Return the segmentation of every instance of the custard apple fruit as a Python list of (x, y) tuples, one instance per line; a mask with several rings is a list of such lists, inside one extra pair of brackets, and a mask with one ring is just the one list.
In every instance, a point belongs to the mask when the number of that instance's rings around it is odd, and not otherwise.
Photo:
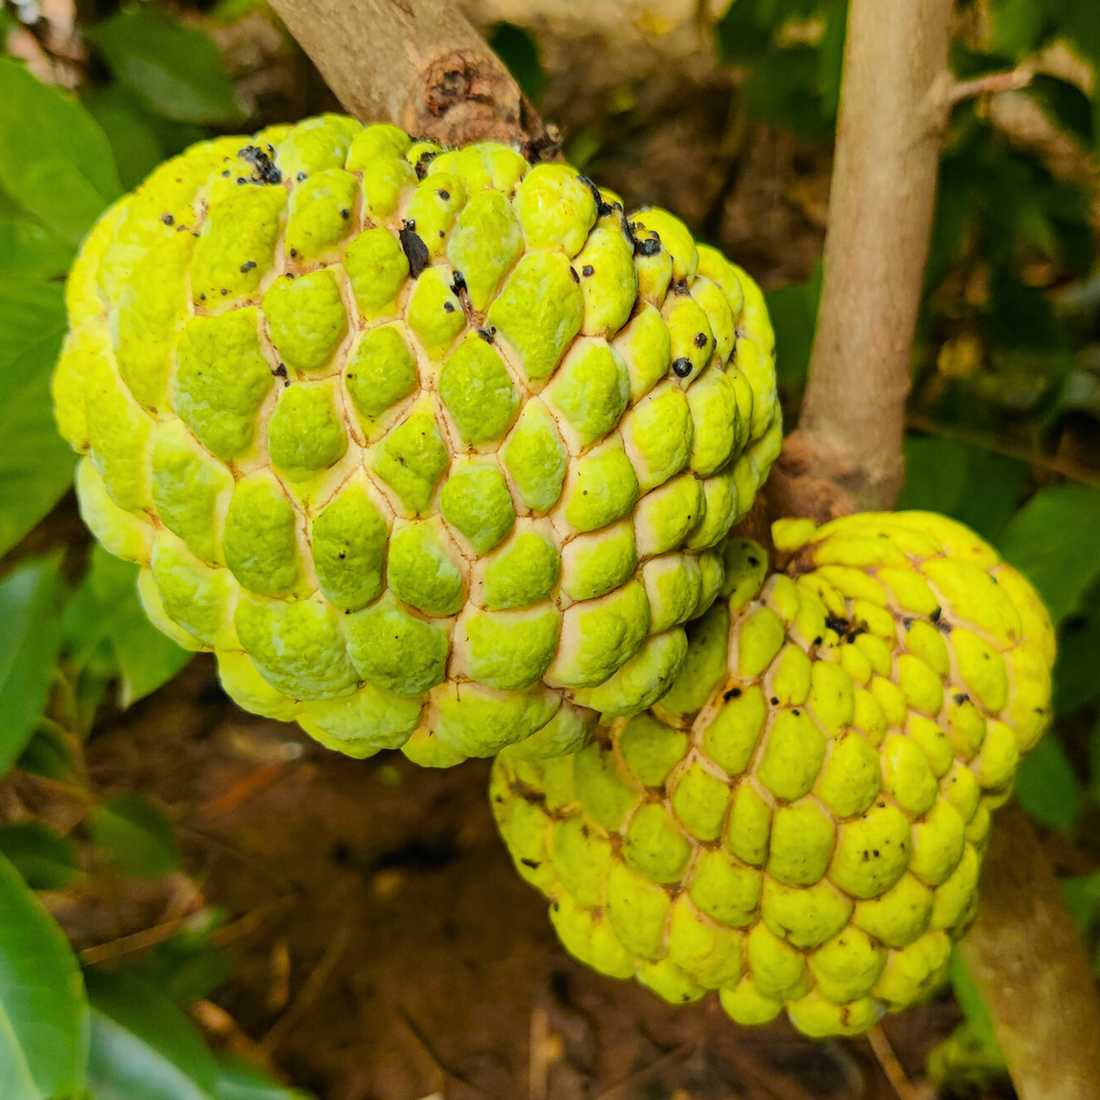
[(490, 143), (446, 151), (395, 129), (331, 115), (255, 134), (205, 141), (166, 163), (104, 215), (87, 240), (68, 280), (69, 333), (52, 383), (59, 428), (83, 458), (76, 481), (83, 517), (109, 552), (141, 564), (140, 593), (151, 620), (183, 645), (215, 651), (224, 687), (247, 710), (298, 722), (319, 741), (357, 757), (400, 746), (422, 763), (447, 764), (534, 736), (551, 752), (583, 745), (599, 710), (624, 714), (643, 710), (669, 685), (688, 651), (682, 624), (708, 609), (722, 581), (721, 541), (750, 505), (781, 444), (771, 329), (758, 286), (666, 211), (646, 208), (626, 218), (620, 202), (562, 163), (531, 164), (510, 148)]
[(490, 799), (518, 872), (551, 898), (550, 916), (566, 949), (608, 976), (637, 979), (671, 1002), (691, 1002), (716, 989), (725, 1011), (739, 1024), (763, 1023), (785, 1010), (796, 1027), (813, 1037), (856, 1033), (931, 992), (943, 974), (953, 943), (974, 915), (991, 810), (1008, 797), (1021, 755), (1034, 745), (1049, 721), (1054, 639), (1049, 617), (1030, 584), (966, 528), (941, 516), (913, 513), (855, 515), (817, 529), (811, 521), (781, 521), (774, 530), (781, 568), (767, 576), (760, 547), (731, 537), (722, 599), (690, 627), (689, 657), (671, 690), (647, 713), (606, 723), (583, 751), (553, 759), (531, 760), (518, 744), (502, 752), (494, 766)]

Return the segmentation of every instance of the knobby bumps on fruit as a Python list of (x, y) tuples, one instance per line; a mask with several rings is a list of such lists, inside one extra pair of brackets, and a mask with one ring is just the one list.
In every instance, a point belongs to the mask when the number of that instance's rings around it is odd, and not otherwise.
[(677, 218), (653, 208), (625, 217), (620, 203), (564, 164), (532, 164), (502, 144), (443, 150), (388, 127), (327, 115), (254, 135), (206, 141), (165, 164), (105, 214), (87, 240), (68, 283), (69, 332), (53, 382), (61, 433), (83, 454), (76, 479), (83, 517), (109, 552), (141, 564), (140, 593), (152, 621), (183, 645), (215, 651), (224, 687), (247, 710), (298, 722), (319, 741), (356, 756), (399, 746), (422, 763), (447, 764), (527, 738), (529, 752), (560, 752), (584, 744), (599, 713), (639, 713), (666, 689), (688, 654), (683, 624), (708, 610), (724, 578), (720, 544), (751, 503), (781, 445), (771, 330), (759, 288), (717, 252), (697, 245)]
[(1021, 755), (1033, 747), (1049, 721), (1054, 634), (1046, 612), (1031, 586), (975, 535), (951, 520), (925, 513), (855, 515), (818, 528), (809, 520), (781, 521), (773, 529), (781, 568), (766, 576), (764, 555), (756, 544), (730, 538), (721, 600), (689, 628), (689, 655), (670, 691), (646, 713), (602, 724), (593, 743), (573, 755), (535, 761), (507, 748), (495, 762), (490, 799), (518, 871), (551, 898), (551, 918), (566, 949), (608, 976), (634, 977), (671, 1002), (693, 1001), (716, 989), (725, 1011), (739, 1024), (765, 1023), (785, 1009), (796, 1027), (813, 1037), (856, 1033), (931, 992), (944, 973), (952, 945), (974, 915), (979, 871), (990, 828), (990, 812), (1008, 797)]

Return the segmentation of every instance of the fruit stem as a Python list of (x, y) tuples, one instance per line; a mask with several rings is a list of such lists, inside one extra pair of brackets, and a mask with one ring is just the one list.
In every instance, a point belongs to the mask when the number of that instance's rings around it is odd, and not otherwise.
[(557, 144), (501, 61), (451, 0), (272, 0), (272, 6), (347, 110), (364, 122), (385, 121), (395, 123), (411, 134), (450, 146), (489, 139), (519, 145), (528, 153), (552, 153)]

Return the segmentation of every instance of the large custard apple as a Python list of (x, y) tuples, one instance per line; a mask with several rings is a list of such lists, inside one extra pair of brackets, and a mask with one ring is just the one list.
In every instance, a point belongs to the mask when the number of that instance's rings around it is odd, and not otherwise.
[(781, 444), (770, 326), (758, 287), (714, 249), (697, 246), (681, 221), (656, 208), (625, 217), (620, 203), (563, 163), (533, 164), (502, 144), (443, 150), (393, 128), (330, 115), (256, 134), (205, 141), (165, 164), (105, 214), (87, 240), (68, 282), (69, 333), (53, 383), (61, 432), (82, 453), (77, 487), (84, 519), (111, 553), (141, 563), (140, 592), (151, 619), (183, 645), (215, 651), (225, 689), (246, 709), (298, 722), (320, 741), (356, 756), (403, 745), (414, 759), (443, 765), (538, 734), (549, 751), (582, 745), (599, 710), (624, 714), (644, 709), (668, 686), (687, 654), (683, 623), (707, 611), (722, 581), (721, 541), (748, 508)]
[(604, 974), (640, 981), (671, 1002), (692, 1001), (715, 989), (726, 1012), (740, 1024), (763, 1023), (785, 1010), (797, 1028), (814, 1037), (855, 1033), (931, 992), (945, 970), (952, 944), (972, 919), (992, 809), (1008, 797), (1021, 754), (1033, 747), (1049, 720), (1054, 641), (1050, 620), (1031, 586), (977, 537), (953, 521), (927, 513), (863, 514), (816, 528), (810, 521), (781, 521), (774, 530), (782, 567), (768, 576), (759, 546), (735, 538), (728, 541), (725, 596), (691, 627), (689, 656), (673, 688), (647, 713), (607, 723), (582, 752), (536, 761), (511, 746), (496, 761), (490, 790), (495, 815), (519, 872), (551, 898), (550, 916), (566, 949)]

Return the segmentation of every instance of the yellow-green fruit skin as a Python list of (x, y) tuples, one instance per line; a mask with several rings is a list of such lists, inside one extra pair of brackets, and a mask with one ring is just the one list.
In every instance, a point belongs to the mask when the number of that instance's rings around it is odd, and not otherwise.
[(100, 218), (75, 263), (67, 288), (70, 329), (52, 384), (59, 428), (83, 457), (77, 487), (85, 520), (109, 550), (142, 565), (141, 595), (152, 619), (183, 645), (215, 651), (225, 689), (246, 709), (297, 721), (320, 742), (357, 757), (396, 747), (422, 763), (445, 766), (525, 739), (532, 754), (582, 746), (599, 715), (642, 711), (667, 687), (687, 652), (683, 624), (711, 606), (721, 576), (720, 542), (749, 507), (781, 445), (772, 332), (755, 283), (662, 210), (625, 216), (621, 205), (565, 164), (532, 164), (503, 144), (444, 150), (394, 129), (331, 114), (256, 134), (205, 141), (166, 163)]
[(569, 952), (609, 976), (634, 977), (668, 1000), (686, 1002), (716, 991), (725, 1010), (739, 1024), (765, 1023), (782, 1012), (811, 1038), (852, 1034), (928, 995), (942, 979), (952, 946), (973, 918), (991, 811), (1008, 797), (1021, 755), (1033, 747), (1049, 722), (1054, 635), (1048, 615), (1030, 584), (966, 528), (942, 516), (905, 512), (856, 515), (818, 527), (808, 521), (781, 521), (773, 527), (779, 569), (766, 575), (764, 554), (754, 543), (734, 538), (728, 542), (724, 600), (688, 627), (689, 651), (677, 682), (649, 712), (603, 724), (582, 752), (534, 761), (505, 749), (494, 764), (490, 795), (497, 822), (519, 872), (551, 898), (551, 919)]

